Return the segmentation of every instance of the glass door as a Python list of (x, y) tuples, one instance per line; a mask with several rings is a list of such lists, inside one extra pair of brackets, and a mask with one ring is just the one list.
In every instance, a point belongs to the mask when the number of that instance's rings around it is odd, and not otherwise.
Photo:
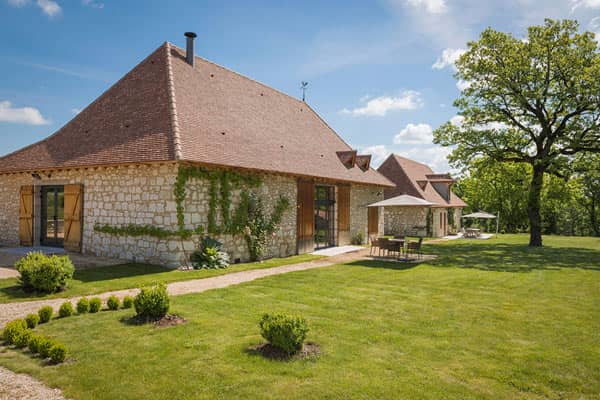
[(62, 247), (64, 240), (64, 186), (43, 186), (41, 192), (41, 233), (40, 244), (44, 246), (51, 246)]
[(335, 233), (334, 226), (335, 221), (334, 216), (335, 194), (335, 188), (332, 186), (315, 186), (315, 245), (317, 249), (334, 246), (335, 244)]

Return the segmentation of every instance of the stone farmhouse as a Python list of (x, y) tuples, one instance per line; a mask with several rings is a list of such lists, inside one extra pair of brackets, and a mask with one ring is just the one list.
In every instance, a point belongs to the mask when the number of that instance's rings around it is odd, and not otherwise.
[(309, 105), (253, 80), (194, 55), (194, 33), (187, 33), (187, 49), (183, 50), (169, 43), (163, 44), (63, 127), (46, 139), (0, 158), (0, 246), (51, 246), (88, 254), (178, 267), (198, 245), (199, 239), (207, 235), (221, 240), (234, 261), (245, 261), (250, 256), (243, 235), (233, 230), (236, 211), (250, 191), (260, 198), (268, 215), (286, 198), (290, 206), (282, 208), (281, 221), (269, 242), (266, 256), (285, 256), (312, 251), (316, 248), (349, 244), (353, 237), (383, 233), (383, 209), (365, 207), (384, 198), (384, 189), (391, 193), (393, 184), (370, 166), (370, 156), (357, 154)]
[(458, 231), (461, 227), (462, 209), (467, 206), (465, 202), (452, 192), (452, 186), (455, 180), (448, 174), (435, 174), (427, 165), (396, 155), (392, 153), (377, 170), (394, 183), (395, 187), (383, 189), (387, 205), (384, 209), (385, 232), (390, 234), (412, 232), (416, 231), (425, 236), (429, 215), (431, 235), (435, 237), (443, 237), (454, 231)]

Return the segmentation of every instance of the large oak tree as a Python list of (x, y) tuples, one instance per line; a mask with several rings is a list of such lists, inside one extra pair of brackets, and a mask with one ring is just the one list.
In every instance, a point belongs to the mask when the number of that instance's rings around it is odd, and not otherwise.
[(530, 225), (530, 246), (542, 246), (540, 204), (544, 173), (566, 177), (575, 154), (600, 152), (600, 50), (592, 32), (578, 33), (578, 22), (570, 20), (558, 21), (546, 20), (544, 25), (528, 27), (528, 36), (525, 40), (487, 28), (477, 41), (468, 43), (468, 49), (456, 63), (456, 78), (465, 83), (466, 87), (454, 104), (463, 118), (460, 123), (447, 122), (435, 131), (435, 142), (447, 146), (456, 146), (449, 160), (458, 165), (467, 165), (483, 156), (502, 162), (529, 163), (533, 171), (528, 193), (527, 212)]

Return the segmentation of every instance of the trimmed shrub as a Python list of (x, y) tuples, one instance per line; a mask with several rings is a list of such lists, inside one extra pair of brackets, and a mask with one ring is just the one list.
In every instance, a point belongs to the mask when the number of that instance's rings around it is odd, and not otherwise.
[(53, 315), (53, 308), (50, 306), (44, 306), (38, 311), (39, 319), (39, 323), (45, 323), (49, 322)]
[(302, 348), (308, 329), (307, 323), (305, 319), (301, 317), (290, 316), (282, 314), (264, 314), (259, 324), (262, 336), (274, 346), (279, 348), (289, 354), (294, 354)]
[(31, 353), (35, 354), (39, 353), (39, 348), (42, 341), (45, 340), (42, 336), (32, 334), (29, 338), (28, 346), (29, 350)]
[(88, 299), (84, 297), (84, 298), (79, 299), (76, 305), (77, 313), (79, 314), (83, 314), (89, 312), (90, 307), (90, 303)]
[(202, 241), (201, 248), (193, 252), (190, 258), (190, 260), (195, 269), (204, 268), (208, 269), (227, 268), (230, 263), (229, 255), (225, 252), (222, 251), (222, 243), (210, 237), (205, 237)]
[(16, 262), (15, 267), (20, 275), (20, 281), (22, 286), (25, 291), (37, 291), (45, 293), (53, 293), (63, 289), (66, 287), (68, 280), (72, 278), (74, 272), (74, 268), (68, 256), (47, 256), (40, 252), (31, 252)]
[(10, 345), (14, 344), (18, 337), (23, 332), (27, 330), (27, 326), (26, 322), (22, 319), (18, 319), (11, 321), (6, 324), (2, 333), (2, 338), (6, 344)]
[(26, 316), (25, 319), (27, 326), (30, 329), (34, 329), (38, 324), (40, 320), (40, 318), (38, 314), (31, 313)]
[(118, 309), (120, 305), (120, 301), (116, 296), (112, 295), (107, 299), (107, 307), (111, 310), (116, 310)]
[(170, 302), (165, 284), (162, 283), (149, 288), (142, 288), (139, 294), (134, 298), (134, 305), (136, 313), (139, 317), (148, 320), (156, 320), (161, 318), (166, 315), (169, 310)]
[(53, 340), (48, 338), (40, 337), (40, 342), (38, 346), (38, 351), (41, 357), (45, 359), (46, 358), (48, 358), (50, 354), (50, 350), (57, 342)]
[(123, 298), (122, 307), (124, 309), (129, 309), (133, 307), (134, 299), (130, 296), (126, 296)]
[(17, 334), (17, 335), (14, 340), (14, 345), (18, 348), (24, 348), (28, 346), (28, 343), (32, 335), (32, 331), (28, 329), (26, 329)]
[(64, 318), (73, 315), (74, 311), (73, 304), (69, 301), (65, 301), (60, 307), (59, 312), (58, 314), (60, 318)]
[(60, 343), (56, 343), (50, 348), (49, 352), (49, 356), (51, 361), (56, 364), (61, 363), (66, 359), (67, 351), (67, 350), (66, 346)]
[(89, 312), (92, 313), (96, 313), (101, 310), (102, 306), (102, 302), (100, 298), (96, 297), (93, 298), (89, 300)]

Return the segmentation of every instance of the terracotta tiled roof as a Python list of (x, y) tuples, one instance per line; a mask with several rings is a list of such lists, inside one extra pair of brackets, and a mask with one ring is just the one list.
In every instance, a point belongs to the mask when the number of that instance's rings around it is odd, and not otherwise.
[(452, 181), (448, 174), (434, 174), (430, 167), (424, 164), (393, 154), (379, 167), (378, 171), (395, 183), (395, 188), (385, 190), (385, 199), (404, 194), (406, 194), (424, 199), (433, 203), (439, 207), (465, 207), (467, 204), (450, 190), (450, 199), (446, 200), (435, 188), (432, 183), (446, 184)]
[(185, 51), (170, 44), (165, 43), (71, 121), (49, 138), (0, 159), (0, 172), (21, 171), (79, 166), (179, 160), (222, 166), (233, 167), (358, 183), (391, 186), (391, 182), (372, 168), (364, 171), (358, 166), (347, 168), (339, 159), (337, 153), (352, 150), (307, 104), (197, 56), (194, 68), (185, 62)]

